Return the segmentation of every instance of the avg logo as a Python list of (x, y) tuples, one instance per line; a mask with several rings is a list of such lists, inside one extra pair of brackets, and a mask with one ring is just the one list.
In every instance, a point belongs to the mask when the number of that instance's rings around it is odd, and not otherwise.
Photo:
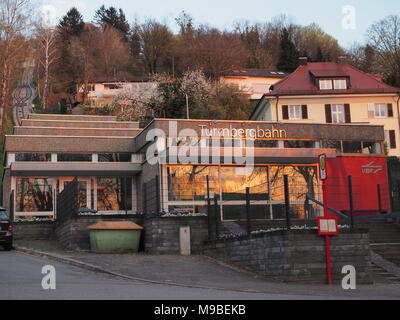
[(383, 170), (383, 166), (381, 165), (375, 165), (375, 161), (372, 161), (366, 165), (362, 166), (362, 173), (365, 174), (371, 174), (373, 175), (378, 173), (382, 171)]

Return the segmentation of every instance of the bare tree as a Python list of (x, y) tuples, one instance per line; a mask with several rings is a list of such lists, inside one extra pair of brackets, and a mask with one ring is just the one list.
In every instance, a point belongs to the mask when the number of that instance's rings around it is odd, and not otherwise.
[(391, 84), (396, 86), (400, 86), (400, 16), (391, 15), (387, 17), (371, 26), (368, 31), (369, 43), (375, 50), (378, 56), (381, 71), (385, 76), (387, 81)]
[(247, 52), (238, 34), (227, 32), (222, 32), (214, 28), (210, 28), (206, 26), (202, 26), (195, 31), (191, 37), (182, 38), (183, 41), (179, 44), (179, 52), (182, 69), (202, 69), (206, 75), (217, 80), (223, 70), (234, 68), (246, 66)]
[(29, 26), (29, 7), (30, 3), (29, 0), (0, 0), (0, 26), (1, 54), (0, 59), (2, 74), (1, 73), (0, 112), (1, 122), (3, 125), (7, 115), (8, 99), (10, 91), (10, 79), (13, 73), (13, 68), (19, 61), (20, 56), (24, 48), (27, 44), (25, 36)]
[(140, 26), (141, 47), (146, 66), (147, 71), (152, 74), (155, 74), (161, 72), (160, 68), (166, 60), (170, 56), (173, 46), (174, 36), (167, 26), (158, 22), (154, 20), (149, 20)]
[(38, 58), (40, 66), (43, 70), (44, 74), (43, 80), (42, 103), (43, 109), (47, 109), (48, 105), (48, 98), (51, 75), (51, 68), (54, 64), (58, 58), (59, 53), (57, 43), (57, 29), (44, 22), (36, 24), (35, 31), (38, 43)]

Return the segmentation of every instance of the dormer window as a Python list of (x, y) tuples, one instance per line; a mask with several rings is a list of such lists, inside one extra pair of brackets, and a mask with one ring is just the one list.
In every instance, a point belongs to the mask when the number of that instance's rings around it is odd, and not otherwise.
[(347, 80), (345, 79), (323, 79), (319, 80), (319, 86), (320, 90), (346, 90), (347, 88)]
[(347, 83), (346, 79), (337, 79), (339, 80), (334, 80), (334, 89), (337, 90), (346, 90), (347, 88)]
[(319, 84), (320, 90), (332, 90), (333, 88), (332, 80), (319, 80)]

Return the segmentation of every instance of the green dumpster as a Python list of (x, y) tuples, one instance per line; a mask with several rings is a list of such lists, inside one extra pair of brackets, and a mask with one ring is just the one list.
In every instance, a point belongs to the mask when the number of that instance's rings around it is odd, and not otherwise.
[(144, 228), (130, 221), (125, 221), (109, 222), (103, 221), (90, 226), (89, 228), (90, 232), (91, 251), (97, 253), (115, 253), (138, 252), (141, 232)]

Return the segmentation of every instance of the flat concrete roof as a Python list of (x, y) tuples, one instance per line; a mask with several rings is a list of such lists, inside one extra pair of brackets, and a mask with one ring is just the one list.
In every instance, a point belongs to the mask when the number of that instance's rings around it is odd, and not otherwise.
[(135, 139), (130, 137), (93, 137), (57, 136), (41, 136), (19, 135), (7, 135), (5, 142), (5, 152), (25, 152), (70, 153), (133, 153), (135, 149)]
[(50, 114), (29, 114), (28, 117), (29, 119), (38, 120), (51, 120), (72, 121), (113, 121), (117, 121), (117, 117), (115, 116), (107, 116), (85, 115), (72, 115)]
[(14, 127), (14, 135), (30, 135), (53, 136), (68, 136), (85, 137), (89, 136), (110, 137), (136, 137), (140, 133), (142, 129), (130, 128), (75, 128), (61, 127), (57, 128), (53, 127), (28, 127)]
[(60, 162), (56, 163), (50, 162), (16, 162), (11, 164), (11, 174), (14, 176), (35, 176), (39, 175), (52, 176), (105, 176), (103, 177), (112, 176), (133, 176), (141, 171), (141, 163), (89, 163)]
[(23, 119), (22, 122), (22, 126), (33, 127), (62, 127), (85, 128), (139, 128), (139, 122), (130, 122), (108, 121), (88, 121), (70, 120), (64, 121), (66, 120), (53, 120), (31, 119)]

